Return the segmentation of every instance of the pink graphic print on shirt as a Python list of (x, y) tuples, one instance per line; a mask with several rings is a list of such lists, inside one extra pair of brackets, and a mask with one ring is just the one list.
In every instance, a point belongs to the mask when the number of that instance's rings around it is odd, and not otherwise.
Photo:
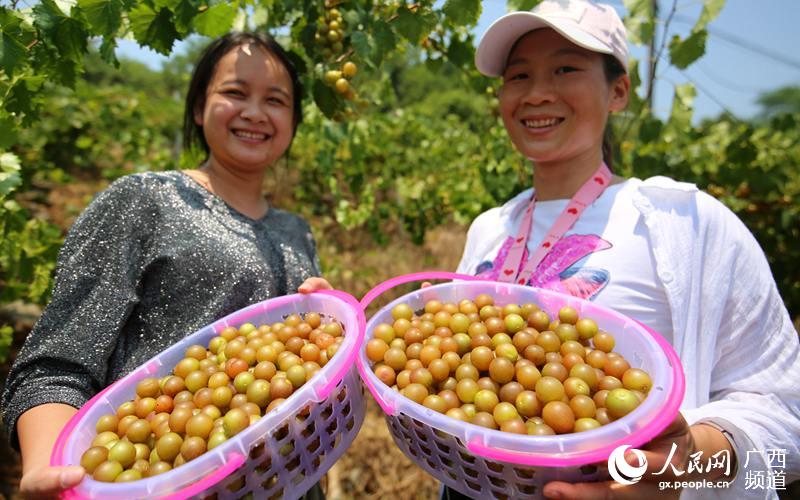
[[(591, 253), (612, 248), (610, 243), (598, 236), (592, 234), (586, 235), (572, 234), (561, 239), (544, 258), (529, 281), (527, 285), (569, 294), (584, 299), (592, 299), (609, 281), (609, 271), (601, 269), (573, 265)], [(493, 262), (486, 261), (480, 264), (476, 270), (476, 275), (484, 279), (497, 280), (499, 273), (513, 243), (513, 236), (505, 240)], [(526, 264), (529, 255), (526, 247), (523, 254), (520, 270)]]

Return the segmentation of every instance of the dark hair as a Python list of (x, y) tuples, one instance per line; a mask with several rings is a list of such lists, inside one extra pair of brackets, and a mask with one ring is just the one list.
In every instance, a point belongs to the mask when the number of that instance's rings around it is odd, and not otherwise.
[(186, 96), (183, 127), (183, 138), (184, 148), (188, 150), (199, 146), (208, 157), (209, 147), (204, 136), (203, 127), (195, 122), (195, 112), (205, 106), (207, 88), (213, 76), (219, 60), (231, 50), (245, 44), (253, 43), (260, 46), (279, 59), (288, 72), (292, 83), (293, 105), (293, 136), (302, 120), (302, 109), (301, 105), (303, 89), (298, 73), (287, 52), (269, 34), (249, 32), (231, 32), (215, 40), (206, 47), (195, 66)]
[[(613, 83), (618, 78), (627, 73), (622, 64), (615, 56), (608, 54), (603, 54), (604, 73), (608, 83)], [(603, 158), (607, 166), (613, 171), (614, 147), (613, 132), (611, 124), (607, 122), (603, 135), (602, 150)]]

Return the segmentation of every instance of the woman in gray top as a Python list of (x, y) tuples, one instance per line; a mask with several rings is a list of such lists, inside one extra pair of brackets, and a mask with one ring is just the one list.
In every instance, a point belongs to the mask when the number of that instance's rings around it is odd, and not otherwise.
[(212, 43), (200, 58), (190, 83), (184, 119), (186, 146), (200, 145), (208, 157), (197, 170), (137, 174), (118, 179), (89, 205), (72, 227), (60, 252), (53, 296), (24, 345), (10, 372), (2, 398), (3, 418), (14, 446), (21, 450), (23, 461), (22, 493), (33, 496), (52, 494), (76, 484), (84, 477), (81, 467), (49, 468), (49, 456), (56, 437), (68, 419), (93, 395), (186, 335), (219, 318), (255, 302), (290, 293), (331, 287), (320, 275), (315, 244), (308, 225), (301, 217), (268, 206), (260, 190), (266, 170), (288, 150), (301, 117), (299, 76), (284, 50), (268, 35), (243, 33), (226, 35)]

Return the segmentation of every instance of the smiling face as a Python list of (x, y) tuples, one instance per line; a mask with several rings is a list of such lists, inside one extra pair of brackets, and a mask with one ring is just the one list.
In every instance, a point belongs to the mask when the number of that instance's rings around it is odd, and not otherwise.
[(204, 107), (195, 111), (195, 122), (203, 127), (203, 133), (210, 150), (209, 161), (229, 169), (249, 171), (263, 169), (282, 156), (289, 146), (293, 137), (293, 106), (292, 83), (289, 73), (279, 59), (259, 45), (247, 44), (233, 48), (219, 60), (207, 89)]
[(504, 82), (499, 97), (501, 115), (512, 142), (521, 153), (538, 164), (556, 163), (578, 161), (596, 167), (602, 157), (601, 149), (603, 133), (609, 112), (623, 109), (627, 103), (629, 84), (627, 74), (609, 83), (604, 71), (603, 55), (577, 46), (551, 29), (539, 29), (524, 35), (511, 51), (503, 77)]

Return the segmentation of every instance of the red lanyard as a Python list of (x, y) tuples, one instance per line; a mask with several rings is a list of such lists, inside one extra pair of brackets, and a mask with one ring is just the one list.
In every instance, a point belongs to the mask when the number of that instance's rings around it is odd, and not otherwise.
[(553, 247), (576, 222), (586, 207), (594, 202), (602, 193), (611, 181), (611, 170), (602, 162), (600, 167), (581, 187), (572, 198), (547, 233), (542, 242), (529, 258), (524, 268), (520, 270), (520, 266), (524, 251), (531, 233), (533, 212), (535, 204), (535, 190), (532, 196), (522, 220), (519, 233), (513, 243), (503, 264), (498, 280), (504, 282), (523, 284), (527, 283), (539, 264)]

